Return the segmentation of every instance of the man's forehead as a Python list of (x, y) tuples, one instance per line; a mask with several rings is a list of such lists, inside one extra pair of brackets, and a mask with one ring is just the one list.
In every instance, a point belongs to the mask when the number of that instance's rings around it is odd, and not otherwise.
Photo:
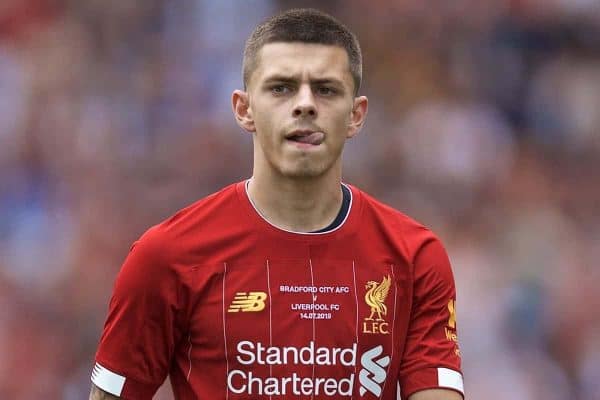
[(317, 78), (325, 76), (333, 76), (343, 80), (347, 79), (351, 82), (352, 78), (350, 73), (348, 56), (346, 50), (341, 46), (294, 42), (276, 42), (263, 45), (258, 54), (258, 63), (255, 72), (258, 79), (267, 79), (272, 75), (294, 76), (308, 74), (312, 77)]

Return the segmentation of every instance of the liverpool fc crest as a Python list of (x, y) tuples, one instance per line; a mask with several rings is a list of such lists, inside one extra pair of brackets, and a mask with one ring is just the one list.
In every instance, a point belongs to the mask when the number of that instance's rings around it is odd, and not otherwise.
[(371, 281), (367, 282), (366, 287), (365, 301), (370, 307), (370, 315), (364, 318), (363, 325), (363, 333), (375, 333), (388, 334), (388, 323), (384, 318), (387, 314), (387, 307), (385, 303), (391, 284), (391, 279), (389, 275), (384, 277), (381, 282)]

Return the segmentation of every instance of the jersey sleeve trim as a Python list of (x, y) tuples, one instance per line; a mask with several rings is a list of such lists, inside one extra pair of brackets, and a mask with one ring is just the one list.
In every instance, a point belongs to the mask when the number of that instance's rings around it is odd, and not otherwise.
[(464, 395), (464, 386), (463, 379), (462, 375), (458, 372), (447, 368), (437, 368), (438, 376), (438, 383), (439, 387), (444, 388), (449, 388), (454, 389), (460, 392)]
[(455, 370), (443, 367), (425, 368), (414, 371), (404, 379), (400, 379), (400, 383), (402, 398), (407, 398), (416, 392), (431, 389), (446, 389), (456, 391), (464, 397), (464, 387), (462, 374)]
[(126, 377), (108, 369), (96, 361), (92, 374), (91, 381), (99, 388), (106, 392), (125, 400), (150, 400), (159, 388), (160, 384), (156, 385), (142, 382), (138, 380)]
[(117, 396), (121, 396), (122, 391), (125, 383), (126, 378), (107, 369), (98, 363), (96, 363), (93, 369), (92, 374), (91, 381), (99, 388), (113, 395)]

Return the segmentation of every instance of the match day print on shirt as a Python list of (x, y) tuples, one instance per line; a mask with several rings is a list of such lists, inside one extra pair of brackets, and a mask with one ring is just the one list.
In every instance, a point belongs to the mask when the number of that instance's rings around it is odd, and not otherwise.
[[(321, 260), (316, 262), (309, 260), (268, 260), (263, 266), (242, 267), (229, 265), (224, 280), (224, 336), (226, 341), (228, 368), (226, 378), (229, 398), (260, 398), (264, 396), (310, 396), (314, 398), (379, 398), (384, 389), (396, 351), (394, 347), (394, 322), (397, 310), (399, 291), (394, 282), (392, 265), (365, 268), (351, 261)], [(395, 389), (395, 381), (389, 384)], [(250, 278), (250, 269), (255, 276)]]

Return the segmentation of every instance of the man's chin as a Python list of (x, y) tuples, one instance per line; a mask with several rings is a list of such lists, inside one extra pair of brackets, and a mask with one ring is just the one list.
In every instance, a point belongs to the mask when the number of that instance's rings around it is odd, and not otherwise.
[(289, 159), (278, 165), (277, 169), (280, 175), (290, 179), (305, 180), (315, 180), (327, 175), (337, 168), (336, 160), (316, 156), (314, 157), (308, 157), (292, 159)]
[(305, 180), (317, 179), (325, 175), (328, 169), (320, 166), (310, 165), (305, 166), (296, 166), (285, 169), (281, 171), (282, 175), (290, 179)]
[(292, 171), (284, 172), (283, 175), (288, 178), (298, 180), (308, 180), (317, 179), (322, 176), (324, 175), (324, 173), (320, 171), (308, 170), (295, 170), (297, 171)]

